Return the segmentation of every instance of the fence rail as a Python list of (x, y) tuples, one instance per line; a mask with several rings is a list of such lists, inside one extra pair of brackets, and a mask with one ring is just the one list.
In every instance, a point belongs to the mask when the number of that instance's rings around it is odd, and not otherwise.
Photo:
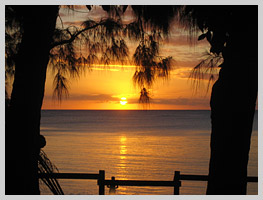
[[(196, 181), (208, 181), (208, 176), (206, 175), (188, 175), (190, 174), (185, 175), (181, 174), (179, 179), (181, 180)], [(258, 182), (258, 177), (250, 176), (248, 177), (247, 178), (247, 182)]]
[[(173, 181), (167, 181), (145, 180), (115, 180), (115, 177), (113, 177), (109, 180), (105, 180), (105, 171), (100, 169), (98, 174), (92, 173), (57, 173), (43, 174), (39, 174), (39, 178), (43, 178), (47, 179), (49, 178), (64, 179), (92, 179), (97, 180), (97, 183), (99, 187), (99, 195), (104, 195), (105, 193), (105, 187), (106, 185), (110, 189), (110, 193), (115, 193), (116, 189), (119, 186), (148, 186), (169, 187), (174, 187), (174, 195), (179, 195), (179, 189), (181, 185), (181, 180), (190, 181), (208, 181), (208, 176), (206, 175), (198, 175), (180, 174), (180, 172), (179, 171), (175, 171)], [(247, 177), (247, 182), (258, 182), (258, 177), (253, 177), (249, 176), (251, 177)]]
[(154, 181), (132, 180), (116, 180), (114, 181), (110, 180), (106, 180), (101, 184), (110, 185), (127, 186), (156, 186), (160, 187), (163, 186), (167, 187), (169, 186), (173, 186), (175, 185), (174, 181)]

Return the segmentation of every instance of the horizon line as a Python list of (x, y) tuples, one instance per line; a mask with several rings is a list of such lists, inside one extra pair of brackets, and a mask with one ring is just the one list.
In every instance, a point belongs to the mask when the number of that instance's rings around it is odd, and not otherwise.
[(77, 110), (82, 111), (212, 111), (209, 109), (40, 109), (43, 110), (47, 110), (60, 111), (58, 110), (67, 111), (79, 111)]

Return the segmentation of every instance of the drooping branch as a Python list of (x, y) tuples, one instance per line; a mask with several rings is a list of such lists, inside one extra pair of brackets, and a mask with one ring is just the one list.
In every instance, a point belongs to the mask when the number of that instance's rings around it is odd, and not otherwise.
[(64, 77), (60, 71), (59, 70), (55, 77), (53, 83), (54, 90), (53, 94), (53, 98), (57, 98), (60, 102), (63, 94), (64, 94), (64, 96), (68, 97), (69, 95), (68, 89), (69, 85), (68, 87), (68, 82), (66, 78)]
[[(60, 84), (62, 79), (57, 80), (58, 76), (60, 78), (63, 72), (63, 83), (67, 83), (68, 75), (74, 78), (79, 77), (79, 72), (83, 71), (92, 64), (101, 62), (105, 64), (109, 64), (116, 61), (124, 63), (128, 57), (128, 48), (123, 38), (123, 27), (119, 20), (115, 20), (110, 18), (97, 22), (88, 20), (83, 23), (84, 28), (80, 30), (70, 31), (70, 28), (78, 28), (74, 27), (69, 27), (63, 31), (58, 29), (54, 37), (55, 42), (53, 44), (54, 48), (50, 51), (50, 65), (52, 68), (53, 72), (56, 76), (54, 82), (54, 97), (61, 101), (61, 95), (68, 95), (67, 87), (64, 87), (64, 84)], [(86, 47), (86, 51), (81, 50), (80, 48), (85, 45)]]
[(218, 54), (220, 55), (214, 53), (206, 52), (204, 56), (206, 57), (198, 64), (193, 68), (191, 73), (190, 73), (189, 77), (192, 81), (193, 86), (195, 91), (197, 91), (201, 83), (201, 81), (206, 79), (208, 80), (207, 91), (207, 93), (212, 82), (216, 80), (215, 74), (217, 74), (217, 71), (220, 66), (221, 63), (222, 65), (223, 59), (223, 58), (221, 54)]
[(148, 92), (146, 88), (142, 88), (140, 94), (139, 102), (145, 104), (149, 104), (150, 103), (150, 99), (149, 90)]

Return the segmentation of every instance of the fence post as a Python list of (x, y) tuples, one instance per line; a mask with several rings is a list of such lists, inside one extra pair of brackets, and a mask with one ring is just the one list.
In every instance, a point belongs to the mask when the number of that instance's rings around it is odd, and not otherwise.
[(105, 187), (104, 183), (105, 179), (105, 171), (103, 170), (99, 170), (99, 177), (98, 181), (99, 189), (99, 195), (105, 195)]
[(180, 176), (180, 171), (175, 171), (174, 174), (174, 181), (173, 179), (174, 183), (174, 195), (179, 195), (179, 189), (181, 185)]
[(111, 184), (106, 186), (109, 188), (109, 194), (111, 195), (115, 195), (116, 193), (116, 189), (118, 188), (118, 184), (117, 186), (115, 182), (115, 178), (114, 175), (111, 179)]

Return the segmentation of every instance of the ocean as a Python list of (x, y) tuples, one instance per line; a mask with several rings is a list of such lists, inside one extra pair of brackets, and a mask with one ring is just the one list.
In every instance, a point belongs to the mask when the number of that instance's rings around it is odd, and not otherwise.
[[(211, 132), (210, 115), (210, 111), (179, 111), (171, 110), (167, 111), (159, 110), (109, 110), (105, 111), (81, 110), (42, 110), (41, 127), (41, 134), (45, 136), (47, 144), (43, 149), (51, 161), (56, 165), (60, 172), (67, 173), (97, 173), (101, 170), (105, 170), (106, 179), (110, 179), (113, 175), (118, 180), (160, 180), (173, 181), (174, 171), (180, 171), (181, 174), (186, 174), (207, 175), (210, 155), (210, 136)], [(59, 182), (65, 194), (71, 195), (98, 195), (98, 186), (96, 180), (67, 180), (59, 179)], [(150, 187), (120, 186), (116, 191), (116, 195), (173, 195), (173, 187)], [(256, 111), (255, 115), (251, 143), (250, 157), (248, 171), (249, 176), (258, 176), (258, 115)], [(189, 195), (204, 195), (206, 191), (206, 182), (182, 181), (182, 185), (180, 188), (180, 194)], [(257, 194), (258, 183), (248, 183), (248, 194)], [(40, 183), (41, 194), (45, 195), (52, 194), (45, 185)], [(109, 195), (109, 190), (106, 186), (105, 193)]]

